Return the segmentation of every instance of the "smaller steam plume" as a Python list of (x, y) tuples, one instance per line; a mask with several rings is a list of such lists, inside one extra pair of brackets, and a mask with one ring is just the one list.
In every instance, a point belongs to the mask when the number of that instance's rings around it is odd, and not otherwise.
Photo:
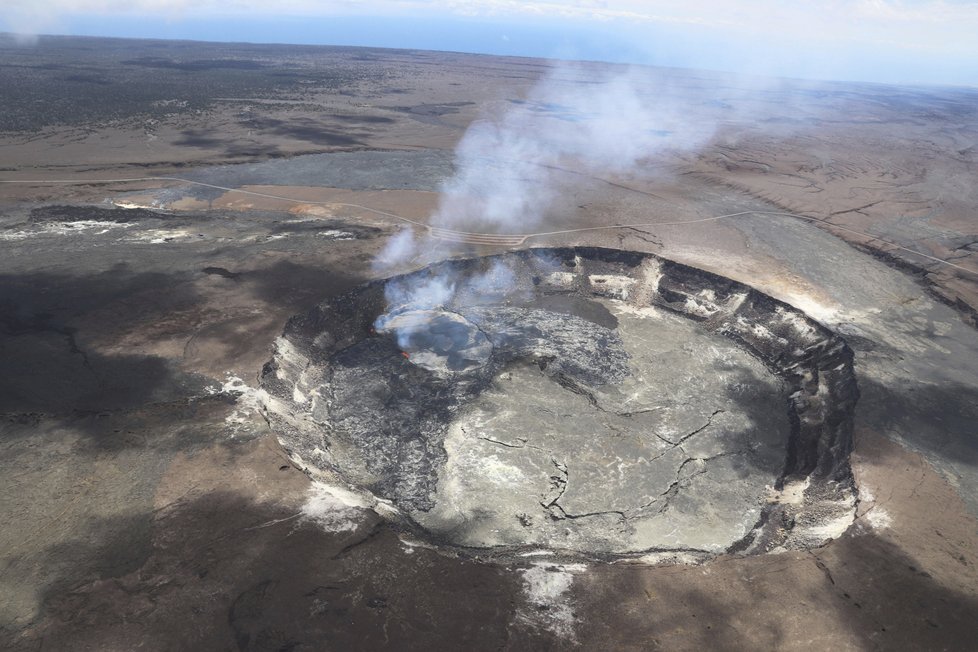
[(378, 332), (393, 334), (403, 354), (414, 362), (431, 370), (437, 370), (444, 362), (450, 371), (463, 370), (474, 364), (484, 364), (492, 353), (492, 344), (481, 330), (457, 311), (460, 304), (466, 306), (489, 303), (505, 298), (513, 298), (514, 274), (509, 266), (497, 260), (485, 272), (461, 278), (446, 272), (416, 281), (404, 279), (390, 282), (384, 287), (388, 310), (375, 321), (374, 326)]

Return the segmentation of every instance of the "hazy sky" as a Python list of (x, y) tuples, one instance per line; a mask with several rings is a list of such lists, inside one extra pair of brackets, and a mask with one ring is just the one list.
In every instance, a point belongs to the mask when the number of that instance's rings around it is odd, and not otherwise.
[(29, 34), (47, 33), (199, 39), (204, 40), (366, 45), (621, 61), (719, 69), (748, 73), (836, 79), (978, 85), (978, 0), (759, 0), (748, 2), (729, 0), (547, 0), (523, 2), (505, 0), (1, 0), (0, 30)]

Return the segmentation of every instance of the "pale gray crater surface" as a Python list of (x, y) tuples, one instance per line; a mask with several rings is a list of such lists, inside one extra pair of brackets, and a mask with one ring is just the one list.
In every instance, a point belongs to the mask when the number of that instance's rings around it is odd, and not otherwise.
[(695, 559), (726, 553), (744, 554), (821, 544), (851, 524), (854, 501), (849, 463), (852, 413), (858, 396), (850, 351), (842, 340), (792, 308), (733, 281), (647, 254), (590, 248), (528, 250), (485, 258), (443, 262), (416, 273), (367, 285), (290, 320), (262, 377), (272, 422), (287, 449), (311, 474), (341, 479), (393, 505), (402, 524), (435, 543), (487, 554), (531, 554), (540, 549), (598, 557), (669, 553)]

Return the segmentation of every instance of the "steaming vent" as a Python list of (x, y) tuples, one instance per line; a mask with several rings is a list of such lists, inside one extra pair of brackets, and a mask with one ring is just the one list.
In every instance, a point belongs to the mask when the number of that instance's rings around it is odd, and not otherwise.
[(460, 315), (442, 310), (408, 310), (379, 318), (377, 331), (383, 334), (392, 334), (397, 338), (399, 347), (414, 364), (436, 373), (462, 372), (487, 365), (492, 351), (492, 345), (488, 338), (473, 324)]
[(855, 502), (849, 459), (853, 412), (858, 395), (850, 351), (843, 340), (795, 309), (739, 283), (648, 254), (589, 248), (523, 250), (492, 257), (443, 262), (412, 274), (372, 283), (291, 319), (261, 380), (272, 398), (268, 415), (288, 452), (309, 474), (356, 487), (402, 527), (440, 546), (504, 558), (542, 549), (565, 555), (604, 559), (643, 556), (656, 560), (699, 562), (721, 554), (751, 554), (820, 545), (852, 524)]

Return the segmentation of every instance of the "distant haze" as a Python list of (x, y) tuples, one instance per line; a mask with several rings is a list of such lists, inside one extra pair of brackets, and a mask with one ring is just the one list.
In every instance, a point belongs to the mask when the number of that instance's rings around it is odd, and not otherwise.
[(284, 0), (274, 3), (245, 0), (229, 3), (204, 0), (4, 0), (0, 13), (0, 30), (28, 35), (40, 33), (274, 43), (331, 44), (456, 51), (521, 56), (612, 61), (733, 71), (740, 73), (804, 78), (909, 83), (978, 85), (978, 2), (946, 0), (819, 0), (731, 2), (716, 0), (641, 2), (634, 0), (575, 0), (564, 2), (509, 2), (502, 0), (394, 0), (338, 1)]

